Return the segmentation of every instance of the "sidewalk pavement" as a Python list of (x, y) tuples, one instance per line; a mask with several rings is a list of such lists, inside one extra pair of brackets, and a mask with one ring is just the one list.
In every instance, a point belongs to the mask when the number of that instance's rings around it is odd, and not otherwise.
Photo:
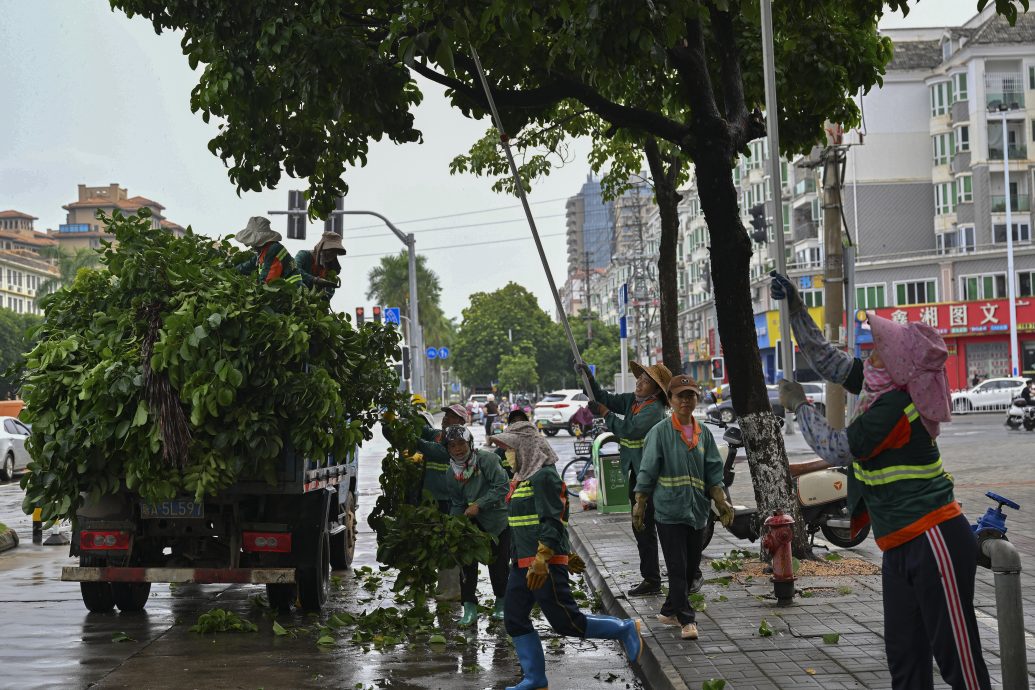
[[(664, 597), (627, 598), (624, 592), (639, 582), (638, 557), (628, 514), (601, 514), (596, 511), (576, 512), (570, 521), (573, 546), (588, 564), (586, 574), (609, 614), (642, 619), (645, 647), (639, 663), (648, 686), (660, 690), (673, 688), (699, 690), (708, 679), (725, 679), (725, 690), (822, 688), (828, 690), (847, 688), (891, 688), (885, 655), (880, 575), (798, 578), (796, 589), (825, 588), (809, 599), (796, 596), (792, 607), (777, 607), (768, 577), (744, 585), (732, 580), (727, 587), (714, 580), (729, 573), (715, 571), (709, 561), (734, 549), (758, 550), (758, 545), (735, 539), (719, 525), (701, 563), (706, 582), (702, 590), (707, 608), (696, 615), (701, 638), (696, 641), (681, 641), (678, 628), (662, 625), (655, 619)], [(976, 601), (984, 655), (994, 687), (1001, 687), (998, 637), (995, 627), (995, 603), (991, 572), (979, 568)], [(870, 539), (859, 548), (840, 552), (846, 557), (858, 556), (879, 564), (880, 555)], [(763, 618), (775, 632), (767, 638), (758, 633)], [(837, 644), (825, 644), (823, 634), (840, 633)], [(1035, 656), (1029, 648), (1029, 674), (1035, 672)], [(935, 667), (936, 688), (946, 688)]]

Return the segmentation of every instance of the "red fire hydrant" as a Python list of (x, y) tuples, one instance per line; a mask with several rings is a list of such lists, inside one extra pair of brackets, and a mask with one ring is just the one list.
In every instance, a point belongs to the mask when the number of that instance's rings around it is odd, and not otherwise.
[(795, 522), (793, 518), (778, 509), (773, 515), (765, 520), (766, 533), (762, 540), (762, 545), (771, 555), (772, 561), (774, 593), (779, 605), (788, 605), (792, 602), (794, 593), (794, 584), (793, 561), (791, 547), (793, 533), (792, 526)]

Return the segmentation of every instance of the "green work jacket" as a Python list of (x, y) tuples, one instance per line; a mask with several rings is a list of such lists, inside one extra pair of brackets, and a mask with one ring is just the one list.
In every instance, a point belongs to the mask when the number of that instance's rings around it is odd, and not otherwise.
[(634, 393), (610, 394), (600, 388), (594, 377), (590, 377), (594, 398), (613, 412), (605, 417), (606, 427), (618, 438), (621, 467), (626, 477), (632, 472), (639, 473), (645, 438), (651, 428), (667, 416), (663, 403), (658, 398), (637, 406)]
[(271, 241), (259, 249), (253, 251), (253, 255), (246, 261), (236, 266), (237, 270), (245, 276), (257, 271), (257, 279), (260, 284), (267, 284), (279, 278), (291, 283), (299, 283), (302, 278), (295, 263), (294, 259), (283, 245), (275, 241)]
[(568, 512), (567, 491), (554, 465), (546, 465), (527, 480), (519, 482), (512, 480), (507, 498), (508, 510), (508, 521), (511, 531), (511, 558), (516, 561), (519, 568), (527, 568), (535, 558), (540, 543), (551, 549), (555, 554), (549, 563), (567, 565), (570, 546), (567, 530)]
[(642, 460), (635, 487), (635, 492), (653, 495), (656, 522), (666, 524), (686, 524), (696, 529), (704, 528), (710, 512), (710, 499), (708, 491), (711, 487), (722, 484), (723, 462), (711, 432), (693, 419), (697, 438), (686, 438), (676, 418), (673, 416), (660, 422), (647, 434)]
[(440, 442), (442, 430), (427, 426), (422, 430), (421, 437), (417, 442), (417, 447), (423, 456), (424, 468), (423, 491), (428, 491), (436, 502), (449, 501), (450, 495), (447, 480), (452, 481), (448, 451)]
[(300, 250), (294, 257), (295, 263), (302, 276), (302, 281), (307, 287), (311, 287), (317, 290), (329, 300), (332, 298), (336, 288), (332, 286), (316, 286), (314, 278), (321, 278), (331, 281), (334, 277), (334, 271), (319, 265), (316, 261), (312, 251), (308, 250)]
[(479, 505), (479, 513), (473, 520), (484, 530), (496, 538), (508, 527), (506, 501), (509, 486), (507, 476), (494, 452), (479, 449), (474, 451), (473, 461), (476, 465), (473, 474), (465, 481), (458, 480), (450, 469), (447, 484), (450, 501), (450, 514), (461, 516), (470, 505), (475, 504)]

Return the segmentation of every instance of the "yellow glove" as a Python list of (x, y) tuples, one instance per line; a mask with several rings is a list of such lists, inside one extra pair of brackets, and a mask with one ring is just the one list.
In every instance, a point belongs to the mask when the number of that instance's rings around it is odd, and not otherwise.
[(585, 571), (586, 565), (582, 558), (576, 553), (569, 553), (568, 568), (570, 573), (577, 575), (581, 574)]
[(724, 491), (722, 485), (716, 485), (710, 488), (709, 493), (719, 512), (719, 517), (720, 521), (724, 527), (729, 527), (734, 518), (734, 511), (727, 499)]
[(635, 503), (632, 509), (632, 524), (635, 531), (640, 533), (644, 528), (644, 522), (647, 504), (648, 495), (643, 493), (635, 493)]
[(535, 558), (527, 570), (526, 583), (529, 590), (536, 590), (544, 585), (549, 575), (548, 563), (550, 558), (554, 557), (554, 553), (551, 549), (540, 542), (538, 548)]

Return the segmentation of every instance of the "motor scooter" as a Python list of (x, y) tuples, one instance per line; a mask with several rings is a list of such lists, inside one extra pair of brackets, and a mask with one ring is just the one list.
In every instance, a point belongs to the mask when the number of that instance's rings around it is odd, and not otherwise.
[(1011, 406), (1009, 409), (1005, 425), (1011, 429), (1016, 430), (1023, 425), (1026, 430), (1030, 431), (1035, 430), (1035, 399), (1030, 403), (1020, 396), (1013, 399)]
[[(814, 541), (817, 532), (821, 532), (826, 540), (839, 547), (848, 548), (856, 546), (866, 539), (869, 533), (869, 525), (865, 526), (855, 537), (851, 536), (850, 516), (847, 507), (847, 468), (831, 468), (805, 473), (794, 479), (800, 509), (810, 540)], [(740, 428), (726, 425), (723, 438), (727, 446), (723, 472), (724, 491), (734, 511), (734, 520), (727, 529), (735, 537), (753, 542), (760, 537), (762, 519), (756, 508), (732, 504), (729, 488), (735, 480), (736, 473), (735, 466), (738, 450), (744, 446), (743, 435)], [(718, 511), (713, 502), (711, 516), (704, 529), (704, 548), (709, 544), (719, 517)]]

